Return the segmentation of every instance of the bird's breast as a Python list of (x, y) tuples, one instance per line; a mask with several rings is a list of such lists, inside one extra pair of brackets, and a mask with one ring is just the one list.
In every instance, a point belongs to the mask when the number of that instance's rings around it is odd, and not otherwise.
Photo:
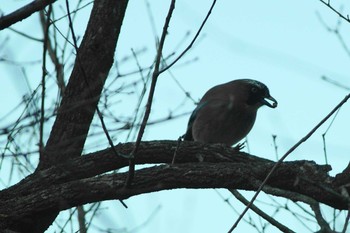
[(226, 144), (230, 146), (236, 143), (245, 137), (249, 132), (253, 126), (256, 116), (256, 111), (252, 111), (248, 109), (243, 106), (234, 105), (232, 101), (228, 101), (222, 102), (214, 101), (209, 103), (203, 108), (199, 111), (193, 125), (193, 136), (196, 141), (201, 141), (207, 143), (222, 143)]

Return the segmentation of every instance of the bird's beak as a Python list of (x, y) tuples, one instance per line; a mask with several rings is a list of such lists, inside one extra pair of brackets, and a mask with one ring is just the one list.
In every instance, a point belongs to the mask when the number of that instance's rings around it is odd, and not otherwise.
[(269, 97), (266, 97), (263, 99), (261, 101), (262, 104), (267, 106), (271, 108), (276, 108), (278, 104), (277, 100), (276, 100), (271, 96), (267, 96)]

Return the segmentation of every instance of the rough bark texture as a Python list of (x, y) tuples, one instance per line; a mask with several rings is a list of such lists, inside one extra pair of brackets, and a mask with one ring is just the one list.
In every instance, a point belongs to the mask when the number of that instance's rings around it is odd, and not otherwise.
[(106, 79), (113, 62), (116, 46), (127, 4), (127, 0), (95, 0), (89, 22), (84, 37), (78, 50), (76, 61), (68, 83), (60, 106), (58, 110), (57, 116), (45, 148), (45, 150), (40, 159), (39, 169), (47, 167), (53, 164), (57, 164), (70, 158), (80, 156), (84, 145), (91, 121), (94, 115), (99, 98)]
[[(209, 145), (193, 142), (183, 142), (177, 152), (177, 159), (174, 165), (170, 165), (177, 142), (173, 141), (153, 141), (142, 143), (136, 160), (136, 164), (157, 164), (153, 167), (137, 170), (133, 184), (131, 188), (125, 188), (126, 173), (108, 174), (96, 176), (128, 165), (128, 160), (122, 157), (116, 157), (111, 148), (69, 160), (62, 164), (39, 171), (25, 179), (16, 185), (0, 192), (0, 202), (4, 204), (0, 206), (0, 229), (9, 229), (24, 232), (28, 232), (14, 226), (25, 226), (32, 221), (31, 216), (52, 211), (60, 211), (76, 206), (98, 201), (114, 199), (124, 199), (139, 194), (178, 188), (227, 188), (249, 190), (256, 190), (273, 166), (275, 162), (251, 155), (220, 145)], [(338, 209), (348, 209), (348, 199), (341, 194), (341, 187), (334, 184), (335, 179), (326, 173), (331, 169), (329, 165), (318, 165), (311, 161), (283, 162), (271, 178), (264, 191), (271, 194), (288, 198), (294, 201), (303, 201), (310, 198)], [(116, 148), (119, 153), (129, 153), (134, 147), (134, 143), (118, 144)]]
[[(45, 148), (40, 154), (40, 160), (38, 168), (34, 174), (19, 184), (24, 187), (33, 186), (30, 182), (25, 185), (26, 180), (38, 177), (41, 170), (57, 165), (68, 160), (81, 155), (88, 131), (98, 103), (101, 92), (110, 69), (112, 65), (116, 46), (127, 6), (128, 0), (95, 0), (93, 6), (87, 28), (80, 46), (77, 51), (77, 55), (76, 60), (55, 121)], [(24, 232), (43, 232), (54, 220), (59, 212), (59, 207), (52, 205), (44, 210), (33, 213), (22, 219), (17, 219), (10, 228), (17, 231)], [(36, 1), (43, 3), (30, 11), (32, 13), (45, 7), (44, 1)], [(6, 199), (10, 199), (15, 196), (7, 196)], [(16, 199), (15, 202), (20, 203), (20, 199)], [(21, 186), (16, 185), (14, 189)], [(20, 188), (24, 192), (28, 191)], [(24, 205), (22, 208), (27, 209)], [(44, 184), (37, 184), (40, 186)]]

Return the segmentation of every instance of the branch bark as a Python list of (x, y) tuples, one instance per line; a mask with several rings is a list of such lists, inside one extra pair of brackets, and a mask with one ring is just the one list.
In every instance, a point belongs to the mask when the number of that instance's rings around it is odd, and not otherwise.
[[(193, 142), (183, 142), (177, 152), (177, 164), (170, 165), (177, 141), (152, 141), (140, 143), (138, 158), (134, 161), (138, 164), (158, 164), (152, 167), (137, 170), (133, 185), (129, 188), (123, 186), (128, 173), (98, 175), (128, 165), (128, 159), (121, 157), (116, 157), (112, 150), (108, 149), (69, 160), (65, 163), (37, 172), (15, 186), (0, 192), (0, 202), (5, 204), (0, 206), (0, 229), (13, 229), (14, 225), (23, 224), (28, 224), (28, 219), (34, 214), (44, 213), (48, 210), (60, 211), (76, 206), (98, 201), (116, 199), (124, 199), (140, 194), (179, 188), (222, 188), (252, 190), (257, 190), (259, 186), (273, 166), (275, 162), (244, 153), (221, 145), (209, 145)], [(288, 198), (294, 201), (304, 201), (306, 198), (298, 198), (301, 194), (310, 198), (338, 209), (348, 209), (348, 200), (341, 195), (337, 187), (333, 185), (334, 178), (326, 174), (330, 169), (330, 165), (318, 165), (311, 161), (294, 161), (292, 162), (283, 162), (271, 177), (264, 192)], [(134, 147), (134, 143), (118, 144), (115, 148), (121, 153), (129, 153)]]
[(93, 7), (84, 37), (77, 52), (78, 54), (73, 70), (70, 77), (49, 138), (43, 154), (40, 158), (39, 169), (48, 167), (52, 164), (57, 164), (70, 158), (80, 156), (82, 151), (91, 122), (94, 115), (99, 98), (107, 76), (112, 65), (116, 46), (128, 0), (115, 1), (111, 0), (99, 0), (94, 2)]
[(23, 20), (31, 15), (36, 12), (42, 10), (47, 6), (55, 2), (57, 0), (36, 0), (11, 13), (7, 15), (0, 18), (0, 30), (7, 28), (16, 23)]
[[(40, 153), (40, 160), (39, 165), (35, 173), (31, 177), (37, 178), (39, 171), (81, 155), (88, 131), (96, 109), (103, 86), (113, 63), (114, 54), (126, 9), (128, 0), (96, 0), (94, 2), (87, 28), (80, 46), (77, 52), (77, 58), (66, 89), (47, 143), (42, 153)], [(16, 224), (14, 230), (22, 232), (43, 232), (54, 220), (59, 212), (57, 208), (51, 206), (52, 209), (48, 208), (44, 211), (37, 212), (28, 216), (22, 220), (22, 224)], [(42, 6), (38, 6), (34, 10), (39, 10), (46, 6), (43, 2), (39, 0), (32, 2), (36, 4), (42, 3)], [(26, 180), (20, 183), (25, 187)], [(40, 186), (44, 184), (36, 183)], [(13, 188), (20, 187), (20, 185)]]

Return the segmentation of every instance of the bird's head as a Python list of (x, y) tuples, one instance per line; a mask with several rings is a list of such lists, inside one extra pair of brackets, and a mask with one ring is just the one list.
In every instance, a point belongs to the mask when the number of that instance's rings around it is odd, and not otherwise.
[(241, 79), (243, 80), (239, 80), (245, 87), (248, 92), (247, 104), (251, 106), (254, 106), (259, 107), (263, 105), (265, 105), (271, 108), (276, 108), (278, 104), (278, 102), (270, 95), (269, 90), (266, 85), (258, 81), (249, 79)]

